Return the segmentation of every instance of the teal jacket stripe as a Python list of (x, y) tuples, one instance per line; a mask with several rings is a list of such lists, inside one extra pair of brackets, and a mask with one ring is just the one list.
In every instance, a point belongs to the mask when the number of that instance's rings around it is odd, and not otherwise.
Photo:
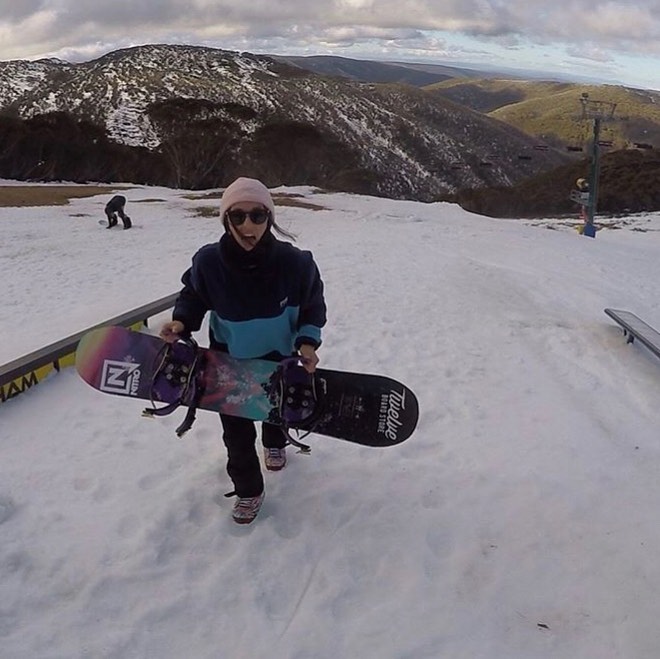
[[(258, 358), (273, 352), (277, 352), (284, 356), (292, 354), (296, 338), (300, 335), (311, 336), (304, 328), (296, 332), (299, 311), (299, 307), (286, 307), (278, 317), (256, 319), (244, 321), (230, 321), (223, 319), (216, 313), (212, 311), (209, 323), (214, 338), (218, 343), (226, 344), (231, 355), (238, 358)], [(314, 328), (319, 336), (320, 328)]]
[(321, 344), (321, 328), (314, 325), (309, 324), (305, 324), (300, 327), (297, 334), (296, 339), (300, 339), (304, 337), (309, 338), (313, 340), (315, 344)]

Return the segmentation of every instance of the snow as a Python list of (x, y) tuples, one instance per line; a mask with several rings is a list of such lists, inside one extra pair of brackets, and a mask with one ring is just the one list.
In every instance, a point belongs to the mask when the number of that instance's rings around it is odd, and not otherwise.
[[(149, 421), (140, 417), (143, 404), (97, 393), (68, 369), (0, 407), (0, 655), (5, 659), (105, 658), (432, 659), (656, 659), (660, 651), (659, 547), (660, 465), (660, 362), (639, 344), (628, 345), (602, 308), (628, 309), (660, 328), (660, 213), (630, 218), (622, 230), (601, 230), (593, 241), (558, 222), (500, 221), (468, 214), (456, 206), (396, 201), (295, 188), (287, 191), (326, 208), (320, 211), (278, 205), (278, 221), (298, 234), (298, 245), (313, 250), (326, 284), (329, 320), (321, 353), (323, 366), (388, 374), (408, 384), (419, 395), (421, 416), (417, 432), (404, 444), (379, 451), (312, 435), (312, 456), (290, 452), (285, 471), (266, 474), (266, 500), (259, 518), (247, 528), (232, 523), (219, 424), (214, 414), (202, 413), (183, 441), (173, 435), (181, 415)], [(0, 364), (120, 313), (173, 292), (197, 247), (220, 236), (219, 219), (200, 215), (194, 209), (219, 203), (180, 191), (126, 185), (127, 209), (137, 228), (109, 231), (98, 225), (110, 194), (72, 201), (69, 206), (0, 209), (0, 266), (3, 273)], [(167, 313), (149, 323), (154, 332)]]

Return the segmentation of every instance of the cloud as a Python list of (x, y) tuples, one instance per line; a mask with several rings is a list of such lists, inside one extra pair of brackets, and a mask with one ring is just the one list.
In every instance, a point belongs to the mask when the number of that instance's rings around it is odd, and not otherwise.
[(567, 54), (574, 58), (585, 59), (595, 62), (604, 63), (612, 61), (612, 55), (607, 51), (600, 48), (588, 46), (576, 46), (574, 47), (570, 47), (566, 49)]
[[(397, 48), (425, 48), (424, 40), (440, 33), (468, 35), (484, 44), (492, 43), (511, 48), (526, 44), (558, 44), (572, 48), (574, 53), (613, 49), (621, 52), (660, 54), (660, 2), (656, 0), (637, 0), (634, 5), (622, 0), (407, 0), (327, 0), (321, 9), (309, 0), (253, 0), (246, 2), (231, 0), (117, 0), (108, 3), (94, 0), (1, 0), (0, 5), (0, 59), (25, 58), (67, 53), (78, 61), (101, 50), (141, 43), (196, 43), (230, 49), (233, 44), (279, 44), (281, 49), (298, 50), (310, 48), (348, 47), (360, 43), (389, 44)], [(252, 46), (254, 52), (269, 52)]]
[(19, 23), (33, 15), (40, 12), (44, 3), (43, 0), (25, 0), (21, 2), (17, 2), (13, 0), (0, 0), (0, 15), (2, 18), (2, 22), (7, 22), (13, 24)]

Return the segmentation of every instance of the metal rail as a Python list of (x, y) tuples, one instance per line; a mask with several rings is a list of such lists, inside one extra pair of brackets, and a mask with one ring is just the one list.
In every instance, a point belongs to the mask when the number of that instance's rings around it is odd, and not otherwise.
[(0, 367), (0, 403), (5, 402), (42, 381), (48, 375), (52, 372), (73, 364), (77, 345), (84, 334), (95, 328), (110, 325), (120, 325), (126, 327), (138, 327), (142, 325), (146, 325), (149, 318), (174, 306), (178, 293), (174, 293), (112, 318), (24, 356)]

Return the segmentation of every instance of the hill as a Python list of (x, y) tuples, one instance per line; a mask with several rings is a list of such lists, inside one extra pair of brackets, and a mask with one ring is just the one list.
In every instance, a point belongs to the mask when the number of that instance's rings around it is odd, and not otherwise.
[[(579, 207), (568, 198), (577, 178), (588, 177), (589, 160), (582, 160), (558, 168), (550, 172), (535, 176), (512, 186), (502, 186), (494, 188), (466, 189), (444, 199), (460, 204), (466, 210), (493, 217), (549, 217), (567, 215), (578, 215)], [(604, 155), (601, 162), (599, 191), (597, 205), (598, 212), (608, 214), (630, 213), (660, 209), (660, 153), (646, 150), (621, 150)]]
[[(533, 145), (534, 139), (510, 125), (472, 111), (408, 85), (359, 83), (342, 78), (321, 76), (266, 56), (189, 46), (148, 45), (116, 51), (87, 63), (71, 64), (49, 60), (37, 62), (0, 62), (0, 176), (22, 179), (87, 181), (127, 180), (195, 189), (226, 184), (239, 173), (260, 177), (270, 186), (300, 184), (400, 198), (426, 200), (467, 187), (507, 185), (562, 163), (566, 158), (560, 151), (548, 151), (532, 162), (522, 163), (516, 155)], [(495, 151), (502, 157), (491, 167), (479, 167)]]
[(590, 100), (603, 102), (615, 106), (613, 120), (602, 123), (601, 139), (610, 142), (613, 149), (621, 149), (636, 143), (650, 144), (660, 148), (660, 92), (649, 91), (609, 85), (592, 86), (579, 84), (541, 81), (474, 79), (454, 79), (434, 84), (424, 88), (445, 98), (510, 124), (539, 139), (558, 148), (579, 147), (586, 150), (592, 131), (593, 121), (583, 117), (581, 99), (585, 93)]
[[(660, 642), (659, 562), (660, 454), (660, 362), (637, 342), (630, 346), (602, 308), (621, 305), (660, 329), (660, 216), (632, 219), (633, 225), (587, 240), (568, 230), (548, 230), (475, 216), (449, 204), (424, 204), (292, 188), (281, 190), (309, 208), (277, 205), (278, 221), (298, 236), (298, 246), (313, 251), (326, 285), (329, 319), (320, 353), (324, 367), (392, 375), (412, 387), (420, 399), (420, 427), (406, 443), (379, 451), (310, 434), (311, 456), (289, 449), (285, 471), (265, 473), (267, 499), (256, 523), (244, 529), (231, 521), (230, 483), (217, 415), (201, 412), (184, 441), (173, 434), (184, 413), (147, 421), (142, 417), (143, 402), (99, 394), (68, 368), (0, 407), (0, 656), (4, 659), (657, 659)], [(217, 200), (183, 191), (129, 186), (125, 191), (139, 230), (110, 232), (96, 224), (111, 193), (42, 209), (0, 208), (0, 264), (3, 280), (0, 352), (10, 359), (174, 291), (198, 246), (218, 239), (218, 216), (196, 213), (199, 207), (217, 210)], [(163, 314), (142, 330), (154, 333), (169, 314)], [(206, 327), (195, 336), (206, 346)]]
[(364, 83), (407, 84), (418, 87), (430, 85), (451, 78), (458, 74), (465, 75), (466, 72), (455, 69), (442, 69), (438, 71), (417, 68), (400, 63), (381, 62), (333, 56), (279, 56), (273, 55), (273, 59), (295, 65), (303, 69), (325, 76), (345, 78)]

